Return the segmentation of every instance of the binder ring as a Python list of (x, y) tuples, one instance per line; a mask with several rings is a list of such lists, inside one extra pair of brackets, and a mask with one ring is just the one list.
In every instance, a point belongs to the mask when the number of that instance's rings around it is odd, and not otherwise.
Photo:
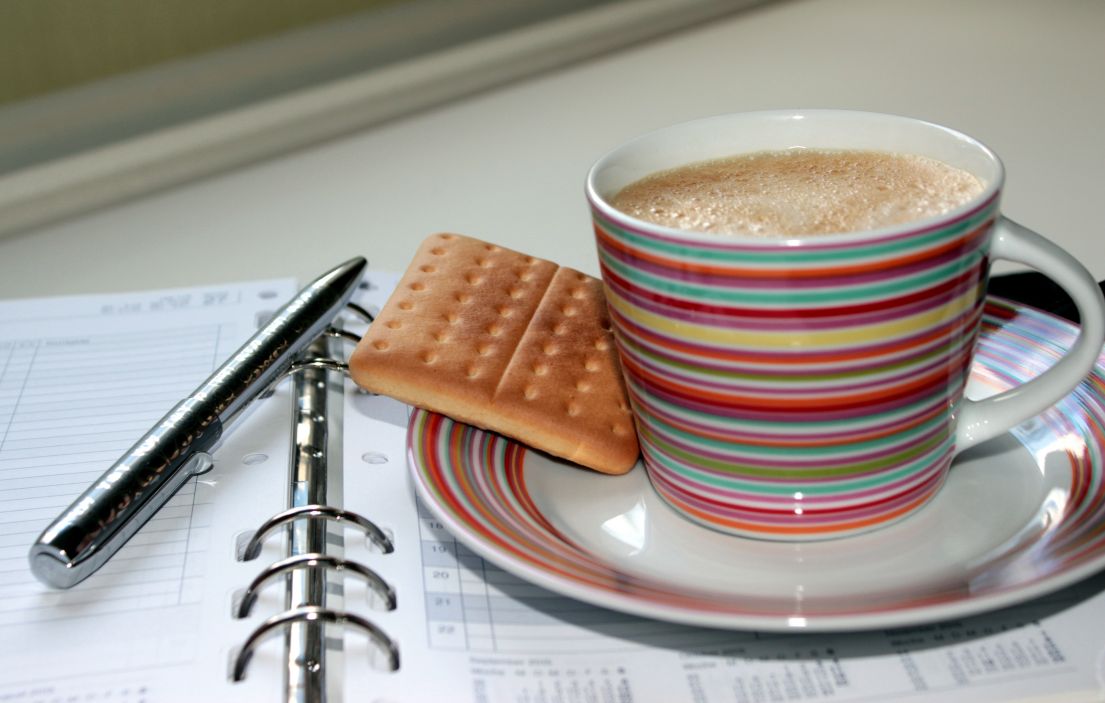
[(355, 344), (361, 342), (361, 336), (347, 330), (335, 327), (329, 327), (322, 333), (326, 336), (340, 339), (351, 342)]
[(375, 625), (367, 620), (351, 613), (313, 606), (306, 606), (284, 612), (268, 619), (252, 632), (245, 642), (235, 658), (231, 674), (232, 681), (237, 682), (244, 680), (246, 669), (258, 644), (271, 635), (296, 622), (351, 625), (365, 632), (369, 638), (387, 657), (387, 667), (392, 671), (399, 669), (399, 653), (397, 647), (391, 638)]
[[(261, 396), (268, 397), (274, 393), (277, 386), (288, 378), (302, 371), (309, 369), (320, 369), (340, 372), (349, 377), (348, 365), (335, 359), (322, 357), (302, 359), (293, 363), (274, 379)], [(321, 336), (328, 334), (324, 332)]]
[(284, 378), (307, 369), (321, 369), (331, 371), (337, 371), (347, 375), (349, 374), (348, 365), (334, 359), (321, 357), (301, 360), (293, 363), (284, 374)]
[[(290, 376), (307, 369), (320, 369), (340, 372), (349, 377), (349, 369), (346, 363), (330, 358), (320, 357), (303, 359), (292, 363), (285, 371), (272, 381), (264, 395), (270, 395), (278, 384)], [(320, 333), (319, 337), (327, 336), (341, 339), (355, 343), (360, 342), (361, 337), (355, 333), (333, 326), (329, 326)], [(367, 309), (353, 302), (348, 302), (345, 307), (370, 324), (376, 319)]]
[(364, 578), (371, 589), (384, 600), (387, 610), (394, 610), (396, 606), (396, 597), (394, 589), (375, 572), (359, 563), (347, 560), (331, 555), (316, 553), (308, 553), (287, 558), (270, 564), (247, 586), (235, 610), (234, 617), (240, 620), (248, 616), (259, 595), (260, 590), (280, 576), (290, 571), (305, 567), (326, 567), (339, 571), (350, 571)]
[(374, 322), (375, 318), (374, 315), (365, 308), (358, 304), (353, 302), (347, 302), (346, 308), (360, 317), (366, 322), (370, 324)]
[(356, 513), (339, 508), (323, 505), (305, 505), (288, 509), (271, 517), (263, 523), (240, 551), (238, 557), (240, 561), (250, 561), (259, 555), (264, 540), (278, 527), (291, 521), (302, 518), (325, 519), (341, 522), (347, 521), (361, 528), (372, 542), (386, 554), (394, 551), (394, 546), (390, 538), (372, 522)]

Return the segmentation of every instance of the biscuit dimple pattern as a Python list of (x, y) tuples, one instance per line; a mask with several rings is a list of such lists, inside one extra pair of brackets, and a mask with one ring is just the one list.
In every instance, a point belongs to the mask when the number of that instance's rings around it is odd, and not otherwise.
[[(618, 399), (624, 395), (602, 299), (601, 285), (592, 277), (491, 244), (453, 235), (437, 235), (426, 240), (393, 297), (367, 335), (372, 341), (358, 348), (355, 380), (370, 390), (373, 377), (387, 376), (391, 394), (407, 393), (403, 400), (510, 434), (485, 418), (502, 417), (517, 426), (532, 427), (536, 434), (510, 435), (547, 451), (578, 460), (600, 470), (620, 472), (629, 468), (603, 469), (604, 461), (584, 457), (618, 451), (613, 446), (636, 448), (627, 412), (619, 408)], [(378, 366), (361, 368), (372, 357)]]
[[(584, 405), (581, 400), (594, 390), (593, 380), (605, 370), (611, 375), (616, 375), (617, 370), (612, 361), (613, 354), (606, 334), (601, 333), (596, 338), (594, 324), (605, 317), (593, 300), (601, 295), (601, 288), (594, 284), (594, 279), (562, 268), (545, 295), (545, 304), (537, 314), (545, 319), (535, 318), (527, 332), (526, 346), (539, 351), (549, 362), (547, 366), (539, 361), (529, 365), (530, 378), (544, 376), (550, 379), (543, 387), (546, 394), (551, 392), (559, 401), (565, 415), (585, 421)], [(553, 340), (558, 338), (587, 339), (583, 346), (569, 345), (568, 356), (562, 359)], [(619, 417), (604, 430), (616, 436), (625, 436), (630, 427), (626, 417)], [(530, 385), (519, 386), (522, 397), (529, 401), (537, 398), (536, 390)], [(496, 398), (506, 398), (506, 392)], [(504, 383), (504, 392), (510, 384)]]

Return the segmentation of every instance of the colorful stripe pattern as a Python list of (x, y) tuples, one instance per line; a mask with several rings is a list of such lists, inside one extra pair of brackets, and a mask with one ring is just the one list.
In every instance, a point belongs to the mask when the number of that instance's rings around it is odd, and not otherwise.
[[(527, 470), (528, 450), (518, 443), (426, 411), (415, 410), (408, 432), (409, 461), (415, 484), (432, 511), (468, 546), (508, 571), (559, 592), (619, 610), (693, 624), (775, 630), (793, 629), (793, 615), (801, 615), (802, 629), (827, 630), (920, 623), (939, 617), (957, 617), (1005, 606), (1061, 588), (1105, 567), (1105, 354), (1093, 374), (1062, 402), (1011, 432), (1061, 489), (1049, 489), (1048, 499), (1059, 507), (1040, 533), (971, 561), (970, 583), (920, 586), (895, 598), (820, 601), (813, 598), (793, 603), (794, 587), (780, 589), (780, 598), (766, 602), (739, 590), (697, 593), (660, 578), (647, 578), (628, 573), (575, 545), (541, 511), (527, 489), (526, 471), (545, 468), (540, 461)], [(990, 298), (986, 307), (972, 381), (1000, 392), (1037, 375), (1074, 341), (1075, 327), (1046, 314)]]
[(776, 239), (757, 241), (713, 238), (703, 242), (670, 236), (593, 213), (603, 278), (649, 475), (661, 496), (695, 521), (734, 534), (786, 540), (837, 537), (861, 532), (898, 520), (926, 502), (940, 487), (954, 453), (954, 414), (963, 392), (982, 310), (990, 235), (997, 208), (997, 195), (972, 211), (938, 225), (871, 238), (824, 238), (796, 244)]

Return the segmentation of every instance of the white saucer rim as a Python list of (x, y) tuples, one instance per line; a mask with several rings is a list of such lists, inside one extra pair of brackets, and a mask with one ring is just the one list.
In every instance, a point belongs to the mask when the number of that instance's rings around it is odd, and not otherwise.
[[(454, 536), (476, 554), (509, 573), (548, 590), (595, 605), (643, 617), (679, 624), (714, 628), (772, 632), (846, 632), (914, 626), (978, 614), (1012, 606), (1075, 584), (1105, 569), (1105, 550), (1096, 558), (1037, 580), (1027, 585), (1021, 584), (946, 603), (916, 606), (898, 610), (855, 614), (818, 614), (812, 616), (798, 612), (787, 614), (729, 614), (653, 603), (625, 594), (621, 594), (579, 584), (556, 576), (496, 549), (454, 517), (451, 512), (440, 507), (429, 486), (425, 485), (418, 473), (412, 471), (411, 475), (419, 497)], [(414, 462), (413, 450), (408, 447), (407, 462)], [(567, 544), (574, 549), (580, 549), (574, 544)]]
[[(431, 488), (424, 484), (417, 463), (412, 441), (408, 437), (407, 458), (418, 494), (431, 510), (462, 543), (477, 554), (510, 573), (554, 592), (596, 605), (631, 614), (682, 624), (716, 628), (784, 632), (836, 632), (903, 627), (974, 615), (1015, 605), (1072, 585), (1105, 569), (1105, 546), (1097, 545), (1096, 554), (1033, 579), (999, 586), (981, 593), (968, 594), (961, 598), (942, 602), (867, 612), (834, 614), (772, 613), (729, 613), (656, 603), (623, 592), (611, 591), (566, 579), (496, 549), (462, 522), (454, 518), (447, 508), (439, 506)], [(574, 543), (558, 540), (567, 547), (617, 573), (624, 573), (617, 565)], [(1012, 301), (998, 299), (994, 301), (1016, 310), (1030, 310), (1063, 325), (1071, 325), (1049, 314)], [(1034, 539), (1034, 545), (1066, 523), (1060, 522)], [(1093, 464), (1092, 471), (1100, 473), (1105, 467)], [(409, 432), (413, 432), (413, 414)], [(1083, 446), (1089, 446), (1083, 436)]]

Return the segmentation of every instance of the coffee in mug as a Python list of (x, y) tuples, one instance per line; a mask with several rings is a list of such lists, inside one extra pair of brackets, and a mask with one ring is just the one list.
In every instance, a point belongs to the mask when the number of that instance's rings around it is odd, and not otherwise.
[[(889, 525), (920, 510), (941, 487), (957, 452), (1003, 433), (1064, 397), (1092, 370), (1105, 339), (1105, 302), (1094, 279), (1075, 259), (1048, 240), (1001, 216), (999, 209), (1004, 175), (1000, 159), (981, 143), (949, 128), (905, 117), (849, 111), (805, 110), (726, 115), (661, 129), (617, 148), (594, 165), (586, 183), (605, 292), (648, 477), (656, 490), (680, 515), (723, 532), (766, 539), (803, 540), (843, 537)], [(889, 190), (891, 219), (878, 219), (883, 206), (858, 199), (823, 229), (815, 202), (823, 196), (830, 212), (845, 200), (817, 178), (766, 198), (773, 207), (798, 212), (770, 236), (738, 230), (724, 235), (700, 230), (693, 220), (657, 222), (618, 209), (619, 193), (652, 174), (695, 173), (735, 154), (758, 183), (773, 180), (796, 155), (831, 165), (842, 154), (854, 154), (911, 155), (903, 160), (937, 172), (917, 190), (871, 178), (857, 180), (863, 193)], [(1070, 293), (1084, 321), (1080, 336), (1064, 357), (1037, 379), (980, 402), (963, 397), (984, 305), (991, 261), (1001, 258), (1024, 263), (1047, 274)], [(728, 207), (725, 194), (712, 204)]]
[(867, 230), (940, 215), (964, 205), (983, 191), (983, 184), (972, 174), (939, 161), (919, 155), (864, 151), (797, 149), (754, 153), (696, 163), (654, 173), (625, 187), (611, 199), (612, 206), (635, 218), (680, 230), (720, 234), (774, 236), (805, 236)]

